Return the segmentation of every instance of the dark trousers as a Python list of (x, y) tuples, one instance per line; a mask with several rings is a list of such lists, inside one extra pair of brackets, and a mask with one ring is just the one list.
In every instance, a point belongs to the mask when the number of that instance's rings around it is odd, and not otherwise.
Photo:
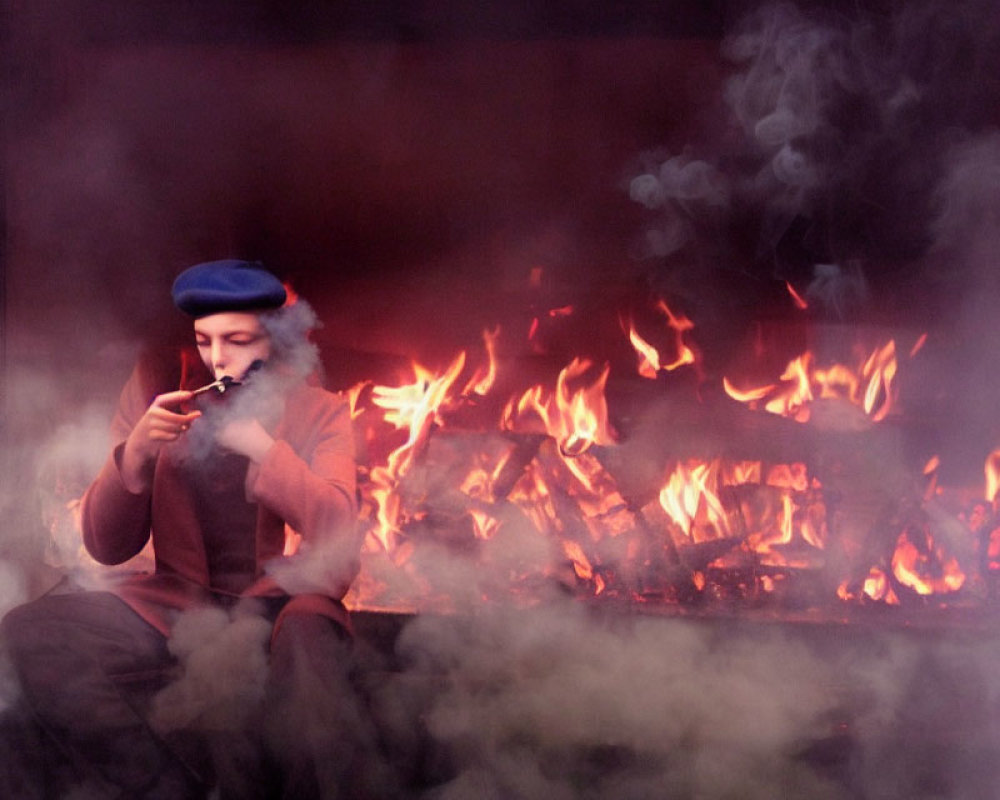
[(63, 798), (68, 787), (84, 787), (82, 796), (89, 798), (201, 798), (215, 785), (221, 799), (345, 797), (374, 739), (363, 706), (350, 686), (350, 643), (341, 628), (326, 618), (310, 614), (287, 616), (272, 646), (264, 695), (244, 730), (179, 732), (170, 742), (156, 733), (147, 722), (144, 702), (169, 679), (176, 663), (167, 648), (167, 639), (111, 593), (89, 591), (47, 595), (11, 611), (0, 624), (0, 645), (12, 664), (21, 687), (21, 700), (0, 717), (0, 797)]

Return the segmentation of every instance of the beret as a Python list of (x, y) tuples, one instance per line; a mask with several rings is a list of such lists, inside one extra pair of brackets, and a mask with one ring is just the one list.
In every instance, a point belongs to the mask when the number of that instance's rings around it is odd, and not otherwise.
[(172, 289), (173, 301), (180, 310), (194, 317), (201, 317), (220, 312), (275, 309), (283, 305), (286, 300), (286, 291), (280, 280), (264, 268), (262, 264), (235, 259), (225, 259), (198, 264), (185, 270), (175, 279)]

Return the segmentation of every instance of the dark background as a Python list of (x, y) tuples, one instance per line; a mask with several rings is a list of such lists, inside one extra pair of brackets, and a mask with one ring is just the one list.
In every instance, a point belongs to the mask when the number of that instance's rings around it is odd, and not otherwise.
[[(724, 42), (759, 4), (740, 2), (372, 2), (187, 2), (102, 0), (4, 3), (2, 316), (4, 437), (19, 444), (49, 434), (91, 402), (107, 409), (143, 344), (186, 339), (187, 325), (168, 302), (169, 283), (182, 268), (199, 261), (232, 256), (261, 259), (292, 282), (325, 321), (319, 335), (332, 385), (339, 388), (366, 377), (387, 380), (412, 358), (440, 367), (463, 347), (481, 356), (481, 330), (501, 324), (500, 347), (516, 368), (537, 350), (526, 335), (536, 316), (548, 326), (540, 340), (556, 365), (580, 354), (613, 361), (612, 381), (635, 369), (619, 315), (647, 312), (657, 296), (692, 318), (708, 378), (717, 380), (763, 331), (786, 350), (772, 360), (778, 365), (817, 339), (853, 343), (853, 336), (815, 335), (832, 327), (899, 332), (901, 349), (933, 327), (909, 406), (920, 415), (972, 431), (979, 449), (994, 436), (991, 322), (977, 313), (1000, 296), (987, 242), (974, 259), (932, 247), (932, 223), (943, 202), (938, 191), (950, 145), (995, 126), (1000, 68), (997, 14), (991, 3), (805, 3), (798, 6), (808, 23), (840, 31), (855, 71), (823, 108), (822, 130), (805, 143), (827, 168), (821, 188), (779, 220), (750, 180), (767, 161), (748, 142), (725, 98), (727, 80), (748, 67), (726, 55)], [(691, 220), (697, 235), (670, 257), (643, 258), (643, 237), (652, 215), (629, 197), (629, 181), (653, 162), (678, 154), (706, 160), (733, 177), (736, 194), (724, 214)], [(817, 263), (859, 264), (869, 290), (862, 303), (799, 314), (789, 300), (784, 281), (805, 288)], [(944, 363), (976, 376), (957, 401), (951, 390), (971, 379), (934, 376)], [(572, 304), (571, 318), (548, 318), (547, 310)], [(905, 114), (887, 115), (902, 96)]]

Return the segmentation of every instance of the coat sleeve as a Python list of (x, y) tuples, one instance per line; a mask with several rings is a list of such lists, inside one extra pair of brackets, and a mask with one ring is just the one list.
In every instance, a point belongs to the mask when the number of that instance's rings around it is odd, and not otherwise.
[(148, 397), (140, 373), (135, 370), (123, 389), (111, 427), (113, 449), (98, 475), (83, 496), (81, 520), (84, 545), (93, 558), (104, 564), (121, 564), (140, 552), (150, 536), (151, 492), (133, 494), (126, 489), (122, 479), (120, 467), (125, 440), (152, 400)]
[(283, 519), (308, 542), (318, 544), (332, 536), (353, 535), (356, 511), (356, 478), (352, 429), (349, 406), (342, 398), (322, 390), (314, 390), (319, 398), (303, 419), (296, 419), (296, 425), (309, 431), (303, 437), (305, 445), (297, 449), (279, 434), (274, 444), (250, 478), (252, 498)]

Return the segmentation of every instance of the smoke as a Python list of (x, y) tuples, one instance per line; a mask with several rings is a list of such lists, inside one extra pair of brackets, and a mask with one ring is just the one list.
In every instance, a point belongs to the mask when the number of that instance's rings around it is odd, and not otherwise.
[(182, 729), (206, 731), (239, 731), (246, 726), (263, 695), (267, 672), (266, 647), (272, 626), (250, 602), (229, 612), (217, 607), (203, 607), (187, 611), (178, 618), (168, 642), (168, 648), (181, 664), (181, 676), (156, 695), (153, 701), (150, 720), (154, 728), (164, 733)]
[(933, 255), (984, 222), (985, 199), (996, 162), (992, 152), (997, 122), (991, 97), (1000, 54), (997, 15), (990, 4), (968, 0), (959, 4), (912, 3), (892, 9), (840, 9), (836, 12), (786, 3), (765, 4), (745, 15), (723, 41), (722, 56), (733, 68), (722, 95), (730, 118), (724, 136), (707, 131), (703, 141), (691, 143), (681, 163), (704, 178), (697, 205), (666, 176), (676, 175), (678, 158), (645, 157), (655, 162), (631, 182), (630, 197), (650, 211), (646, 254), (681, 263), (697, 248), (723, 269), (743, 269), (760, 276), (809, 282), (828, 269), (851, 275), (853, 302), (845, 309), (845, 292), (814, 291), (815, 308), (841, 319), (846, 312), (871, 311), (870, 300), (904, 304), (897, 287), (905, 277), (907, 300), (916, 292), (934, 300), (944, 278), (955, 291), (959, 281), (984, 278), (966, 256), (947, 261)]
[(310, 593), (333, 594), (343, 589), (345, 576), (351, 576), (357, 563), (357, 538), (345, 530), (339, 535), (334, 535), (318, 543), (303, 541), (295, 554), (267, 562), (265, 572), (286, 592), (292, 595)]
[(318, 350), (308, 337), (310, 331), (319, 326), (315, 312), (305, 300), (298, 299), (294, 304), (260, 315), (260, 320), (271, 339), (271, 356), (268, 363), (244, 376), (233, 376), (242, 384), (228, 389), (223, 402), (209, 402), (202, 406), (203, 416), (194, 423), (175, 451), (177, 458), (202, 461), (219, 453), (216, 438), (218, 431), (231, 421), (243, 419), (257, 419), (265, 426), (277, 422), (283, 412), (283, 398), (291, 386), (308, 379), (319, 380), (321, 365)]
[[(402, 631), (396, 649), (409, 668), (375, 689), (373, 707), (390, 749), (415, 747), (412, 725), (422, 726), (441, 761), (428, 765), (435, 785), (413, 795), (439, 799), (470, 796), (529, 798), (649, 797), (844, 798), (864, 796), (969, 797), (988, 795), (995, 770), (976, 761), (1000, 742), (992, 717), (1000, 687), (991, 665), (997, 653), (996, 642), (895, 633), (888, 629), (846, 635), (834, 628), (776, 627), (767, 622), (691, 620), (623, 615), (602, 616), (573, 601), (556, 599), (535, 609), (472, 606), (455, 618), (421, 615)], [(410, 693), (411, 718), (395, 705), (403, 691)], [(397, 767), (409, 760), (397, 752)]]

